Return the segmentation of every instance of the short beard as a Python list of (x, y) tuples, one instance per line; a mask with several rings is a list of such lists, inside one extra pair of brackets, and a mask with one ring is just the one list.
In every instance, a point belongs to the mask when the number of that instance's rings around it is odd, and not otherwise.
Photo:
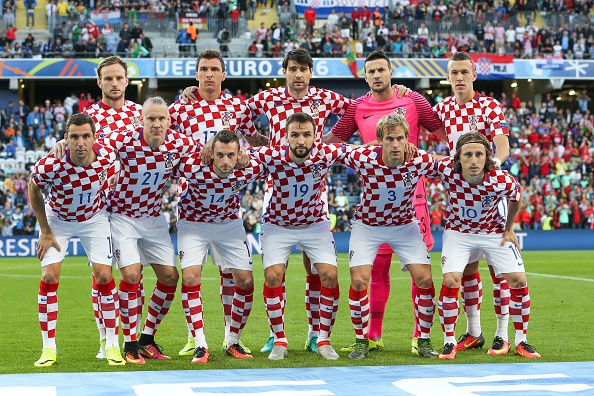
[[(306, 149), (305, 154), (298, 154), (297, 152), (297, 148), (290, 147), (290, 149), (293, 154), (296, 158), (305, 158), (310, 154), (311, 150), (311, 148), (304, 148)], [(298, 147), (301, 148), (303, 147)]]

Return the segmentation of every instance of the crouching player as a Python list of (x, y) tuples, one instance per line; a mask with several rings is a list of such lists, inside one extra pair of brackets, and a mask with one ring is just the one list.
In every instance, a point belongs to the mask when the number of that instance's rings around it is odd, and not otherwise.
[(415, 321), (419, 330), (418, 348), (420, 356), (431, 358), (439, 355), (431, 345), (430, 333), (433, 322), (435, 306), (435, 291), (432, 279), (430, 257), (418, 224), (415, 219), (413, 201), (415, 189), (420, 177), (428, 172), (433, 172), (435, 161), (427, 152), (420, 151), (409, 161), (405, 161), (405, 154), (408, 144), (409, 124), (402, 115), (390, 114), (381, 118), (376, 127), (377, 139), (380, 145), (361, 147), (352, 150), (343, 161), (345, 165), (354, 169), (363, 179), (363, 198), (353, 217), (349, 251), (349, 263), (351, 275), (351, 286), (349, 292), (349, 305), (356, 338), (354, 348), (348, 357), (354, 359), (362, 359), (366, 357), (369, 349), (369, 304), (368, 289), (373, 263), (380, 245), (387, 243), (399, 257), (402, 270), (409, 271), (416, 285), (415, 306)]
[[(530, 316), (530, 300), (525, 273), (517, 238), (512, 227), (521, 205), (521, 185), (506, 171), (492, 169), (493, 157), (488, 140), (481, 133), (473, 132), (462, 136), (458, 139), (456, 156), (443, 158), (437, 165), (439, 175), (449, 196), (447, 211), (447, 221), (443, 237), (442, 263), (443, 283), (439, 298), (438, 309), (444, 337), (444, 346), (439, 356), (442, 361), (455, 359), (456, 351), (455, 327), (459, 314), (458, 296), (463, 272), (471, 256), (479, 250), (484, 254), (488, 262), (492, 264), (496, 274), (503, 276), (510, 285), (511, 297), (509, 312), (515, 327), (515, 353), (526, 358), (541, 358), (535, 349), (527, 343), (526, 335)], [(510, 200), (506, 219), (498, 210), (498, 205), (501, 200)]]

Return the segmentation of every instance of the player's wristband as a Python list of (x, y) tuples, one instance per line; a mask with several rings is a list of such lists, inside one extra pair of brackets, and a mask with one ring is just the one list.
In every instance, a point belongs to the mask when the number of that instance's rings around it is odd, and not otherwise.
[(501, 160), (498, 158), (494, 157), (493, 160), (494, 163), (495, 161), (496, 166), (500, 168), (501, 168)]

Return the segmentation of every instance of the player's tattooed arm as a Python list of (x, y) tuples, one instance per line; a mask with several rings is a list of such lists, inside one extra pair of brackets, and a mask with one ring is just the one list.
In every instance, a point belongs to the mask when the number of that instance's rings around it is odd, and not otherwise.
[(265, 146), (269, 145), (269, 138), (264, 135), (260, 133), (257, 133), (252, 136), (248, 137), (249, 136), (245, 136), (246, 141), (252, 146)]
[(54, 247), (58, 252), (62, 251), (54, 236), (50, 227), (46, 216), (43, 193), (40, 188), (31, 181), (30, 180), (28, 187), (30, 202), (38, 221), (41, 230), (37, 246), (37, 256), (40, 261), (43, 259), (49, 248)]
[(180, 99), (184, 100), (188, 102), (192, 102), (197, 100), (197, 97), (195, 93), (198, 89), (198, 86), (190, 86), (185, 88), (180, 98)]
[(59, 159), (63, 158), (66, 152), (66, 148), (67, 146), (66, 141), (67, 140), (63, 139), (59, 141), (58, 141), (54, 147), (50, 150), (49, 154), (54, 154), (55, 158)]

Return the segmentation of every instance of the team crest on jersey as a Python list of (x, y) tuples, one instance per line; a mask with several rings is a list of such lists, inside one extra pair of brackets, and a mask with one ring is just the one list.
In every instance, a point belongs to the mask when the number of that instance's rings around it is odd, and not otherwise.
[(118, 249), (117, 248), (114, 252), (114, 255), (116, 259), (116, 261), (120, 262), (121, 260), (121, 251)]
[(311, 112), (312, 114), (310, 115), (314, 118), (317, 118), (319, 114), (319, 100), (315, 99), (313, 99), (310, 104)]
[(179, 257), (180, 263), (182, 262), (184, 257), (185, 253), (184, 251), (179, 251), (178, 255)]
[(237, 182), (232, 183), (232, 190), (234, 195), (238, 195), (239, 194), (242, 187), (241, 182), (239, 181), (235, 181)]
[(173, 167), (173, 162), (175, 159), (175, 154), (171, 153), (167, 153), (164, 157), (165, 157), (165, 167), (168, 169)]
[(481, 200), (483, 207), (490, 207), (493, 203), (494, 201), (492, 197), (487, 195), (488, 196), (483, 196), (482, 195)]
[(477, 130), (477, 128), (478, 116), (474, 115), (469, 116), (470, 128), (472, 130)]
[(139, 121), (138, 117), (134, 116), (136, 117), (132, 117), (132, 126), (133, 126), (135, 130), (140, 128), (141, 126), (140, 122)]
[(407, 109), (405, 108), (399, 107), (395, 109), (394, 112), (395, 115), (399, 115), (405, 117), (406, 115)]
[(406, 187), (412, 187), (412, 181), (413, 177), (411, 173), (412, 172), (407, 172), (407, 173), (403, 175), (403, 181)]
[(103, 184), (106, 180), (107, 176), (106, 178), (106, 171), (104, 170), (100, 172), (98, 176), (99, 176), (100, 185), (101, 184)]
[(222, 117), (221, 118), (225, 129), (228, 129), (230, 125), (230, 112), (228, 111), (226, 111), (221, 114)]
[(321, 165), (319, 164), (313, 164), (311, 168), (311, 172), (314, 178), (316, 179), (320, 179), (321, 177)]

